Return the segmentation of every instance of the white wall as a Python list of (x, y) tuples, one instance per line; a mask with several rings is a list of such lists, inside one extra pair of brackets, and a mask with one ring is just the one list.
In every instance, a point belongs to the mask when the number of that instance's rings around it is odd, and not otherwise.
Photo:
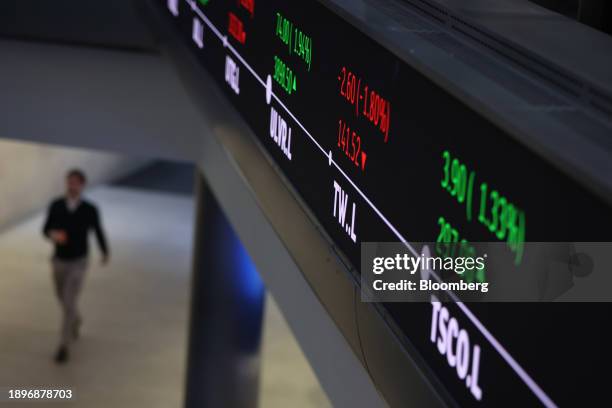
[(68, 169), (76, 167), (82, 168), (87, 174), (90, 187), (99, 183), (109, 181), (130, 171), (144, 164), (146, 160), (139, 158), (124, 157), (112, 154), (86, 150), (12, 141), (0, 139), (0, 229), (26, 216), (35, 211), (46, 207), (50, 199), (63, 193), (65, 173)]

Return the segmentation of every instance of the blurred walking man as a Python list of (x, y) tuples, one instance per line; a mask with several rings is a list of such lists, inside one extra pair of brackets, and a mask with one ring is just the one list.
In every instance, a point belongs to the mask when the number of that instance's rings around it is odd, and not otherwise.
[(88, 234), (90, 230), (94, 231), (101, 251), (103, 255), (102, 264), (107, 264), (109, 257), (109, 252), (97, 208), (82, 198), (82, 192), (86, 183), (86, 176), (81, 170), (75, 169), (68, 172), (66, 178), (66, 196), (54, 200), (49, 207), (47, 218), (43, 228), (44, 235), (53, 242), (55, 247), (52, 262), (53, 277), (56, 293), (60, 301), (63, 313), (63, 319), (60, 346), (54, 359), (59, 363), (65, 363), (69, 357), (69, 349), (71, 342), (78, 337), (82, 320), (77, 308), (77, 300), (88, 264)]

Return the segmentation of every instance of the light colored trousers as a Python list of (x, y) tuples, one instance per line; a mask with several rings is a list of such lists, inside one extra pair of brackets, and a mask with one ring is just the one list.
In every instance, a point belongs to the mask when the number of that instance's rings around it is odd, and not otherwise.
[(73, 260), (64, 260), (53, 258), (52, 263), (53, 276), (56, 293), (61, 305), (63, 313), (63, 318), (61, 332), (61, 346), (68, 346), (74, 338), (77, 327), (80, 323), (81, 318), (78, 311), (77, 302), (88, 264), (87, 258), (80, 258)]

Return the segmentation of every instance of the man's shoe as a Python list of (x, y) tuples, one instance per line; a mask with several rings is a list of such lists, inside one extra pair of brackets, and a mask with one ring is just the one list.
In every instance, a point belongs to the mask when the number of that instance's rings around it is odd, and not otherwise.
[(56, 363), (61, 364), (63, 364), (67, 362), (69, 358), (69, 354), (68, 349), (66, 346), (60, 346), (60, 347), (57, 352), (55, 358)]

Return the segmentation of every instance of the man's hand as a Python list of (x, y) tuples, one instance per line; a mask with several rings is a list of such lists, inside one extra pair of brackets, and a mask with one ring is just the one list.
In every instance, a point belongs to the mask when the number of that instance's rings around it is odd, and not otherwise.
[(101, 259), (101, 264), (102, 266), (106, 266), (108, 264), (110, 259), (109, 255), (103, 255)]
[(55, 243), (59, 245), (63, 245), (67, 243), (68, 239), (68, 238), (67, 234), (65, 230), (53, 230), (49, 231), (49, 236), (51, 240)]

